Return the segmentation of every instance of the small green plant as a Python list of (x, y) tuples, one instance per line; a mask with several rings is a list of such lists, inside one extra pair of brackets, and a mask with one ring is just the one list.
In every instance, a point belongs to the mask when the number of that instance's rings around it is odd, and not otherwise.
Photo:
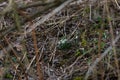
[(80, 56), (82, 53), (81, 54), (80, 50), (77, 50), (75, 54), (76, 56)]
[(16, 57), (12, 57), (12, 61), (15, 62), (17, 62), (17, 58)]
[(76, 56), (81, 56), (79, 55), (85, 54), (85, 49), (83, 48), (79, 49), (77, 49), (75, 55)]
[(70, 49), (71, 45), (71, 43), (65, 38), (61, 39), (58, 43), (58, 48), (62, 50)]

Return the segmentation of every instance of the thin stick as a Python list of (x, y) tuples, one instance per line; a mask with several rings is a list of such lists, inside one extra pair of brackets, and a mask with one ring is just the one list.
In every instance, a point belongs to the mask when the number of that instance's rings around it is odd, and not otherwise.
[(38, 76), (39, 80), (43, 80), (43, 75), (41, 66), (39, 60), (39, 51), (37, 45), (37, 40), (35, 30), (32, 30), (32, 34), (33, 40), (35, 51), (36, 59), (37, 71)]
[(119, 9), (120, 9), (120, 5), (119, 5), (117, 0), (115, 0), (115, 2)]

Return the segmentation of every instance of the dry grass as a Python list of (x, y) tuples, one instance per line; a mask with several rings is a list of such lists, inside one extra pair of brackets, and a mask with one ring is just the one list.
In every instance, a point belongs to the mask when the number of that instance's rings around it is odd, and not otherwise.
[[(101, 0), (85, 1), (78, 3), (82, 0), (78, 0), (78, 2), (74, 1), (72, 2), (64, 8), (59, 11), (53, 15), (47, 14), (51, 17), (45, 19), (41, 19), (46, 17), (46, 13), (50, 13), (53, 9), (57, 8), (52, 8), (52, 9), (47, 11), (39, 17), (40, 20), (37, 17), (34, 21), (30, 20), (27, 24), (27, 22), (21, 25), (26, 26), (24, 25), (29, 24), (30, 27), (27, 30), (23, 29), (19, 33), (17, 30), (13, 30), (8, 33), (5, 33), (5, 36), (3, 37), (2, 38), (0, 34), (1, 41), (0, 39), (0, 74), (1, 80), (7, 79), (12, 80), (86, 80), (118, 80), (120, 79), (119, 60), (120, 54), (119, 56), (120, 49), (119, 51), (120, 26), (120, 20), (119, 16), (120, 16), (119, 12), (120, 10), (119, 6), (120, 2), (116, 0)], [(10, 25), (10, 24), (15, 25), (14, 23), (16, 23), (12, 19), (12, 17), (2, 17), (0, 23), (1, 21), (0, 25), (5, 25), (4, 30), (1, 26), (1, 34), (4, 33)], [(21, 14), (21, 16), (19, 19), (24, 19)], [(6, 16), (11, 14), (10, 13), (6, 15)], [(39, 20), (40, 21), (42, 21), (40, 24)], [(12, 21), (11, 23), (9, 22)]]

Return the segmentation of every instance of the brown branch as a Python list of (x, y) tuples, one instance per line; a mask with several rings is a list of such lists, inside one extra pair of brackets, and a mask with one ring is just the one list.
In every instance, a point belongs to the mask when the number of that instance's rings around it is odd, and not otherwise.
[(43, 75), (41, 66), (39, 60), (39, 54), (38, 56), (39, 52), (37, 45), (37, 41), (36, 38), (37, 40), (35, 30), (33, 30), (32, 33), (33, 41), (35, 50), (36, 62), (37, 68), (37, 72), (39, 80), (43, 80)]

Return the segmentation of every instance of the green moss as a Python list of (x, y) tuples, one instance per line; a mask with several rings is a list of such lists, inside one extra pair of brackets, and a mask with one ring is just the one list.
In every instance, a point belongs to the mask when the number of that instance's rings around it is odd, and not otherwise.
[(13, 77), (13, 75), (9, 73), (6, 73), (5, 76), (5, 78), (12, 79)]
[(79, 76), (81, 77), (76, 77), (72, 80), (84, 80), (83, 77), (84, 76)]

